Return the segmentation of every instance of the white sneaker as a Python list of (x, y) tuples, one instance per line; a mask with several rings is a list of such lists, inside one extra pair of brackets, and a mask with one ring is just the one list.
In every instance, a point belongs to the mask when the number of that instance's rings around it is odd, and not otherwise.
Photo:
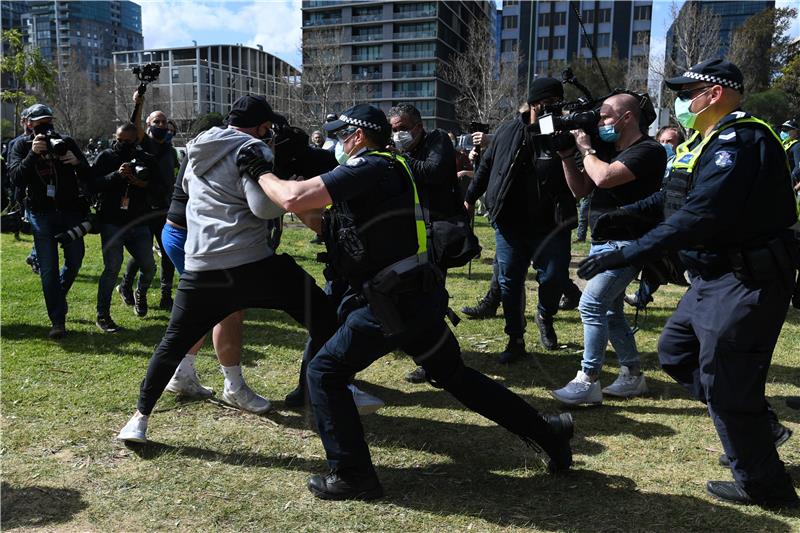
[(351, 392), (359, 414), (363, 416), (373, 414), (386, 404), (380, 399), (360, 389), (353, 384), (349, 384), (347, 387)]
[(557, 400), (565, 404), (570, 405), (591, 404), (598, 405), (602, 403), (602, 396), (601, 387), (599, 381), (591, 382), (589, 376), (580, 369), (574, 379), (561, 389), (550, 391), (550, 394)]
[(177, 372), (166, 386), (165, 391), (182, 396), (194, 398), (210, 398), (213, 394), (213, 389), (204, 386), (200, 383), (197, 375), (193, 371), (191, 374), (181, 373), (180, 376)]
[(609, 395), (619, 397), (625, 397), (625, 398), (637, 396), (647, 393), (648, 389), (645, 380), (644, 375), (640, 373), (638, 376), (631, 375), (628, 367), (624, 366), (620, 366), (619, 374), (616, 380), (609, 386), (603, 389), (602, 392)]
[(226, 389), (224, 390), (221, 398), (222, 402), (230, 406), (238, 409), (256, 414), (261, 414), (265, 413), (271, 409), (271, 404), (269, 400), (253, 392), (246, 383), (237, 391), (233, 393)]
[(121, 430), (117, 436), (117, 439), (130, 442), (143, 443), (147, 442), (146, 432), (147, 430), (148, 417), (139, 415), (137, 414), (132, 417)]

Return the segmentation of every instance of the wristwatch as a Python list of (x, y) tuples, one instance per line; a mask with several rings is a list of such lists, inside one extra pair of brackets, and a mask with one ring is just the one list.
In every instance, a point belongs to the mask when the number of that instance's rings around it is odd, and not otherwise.
[(594, 148), (590, 148), (585, 151), (582, 154), (584, 158), (588, 156), (589, 155), (596, 155), (597, 153), (597, 152)]

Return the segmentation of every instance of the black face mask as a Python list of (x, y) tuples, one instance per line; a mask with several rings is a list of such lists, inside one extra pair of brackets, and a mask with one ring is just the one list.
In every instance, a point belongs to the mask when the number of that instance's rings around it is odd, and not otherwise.
[(164, 140), (169, 132), (168, 128), (162, 128), (154, 126), (149, 126), (149, 132), (152, 136), (154, 138), (158, 140)]
[(119, 141), (115, 141), (113, 147), (114, 151), (124, 157), (129, 157), (134, 153), (135, 149), (135, 145), (132, 143), (123, 142)]
[(54, 131), (54, 127), (52, 123), (47, 123), (43, 124), (40, 124), (34, 127), (33, 130), (34, 135), (45, 134), (50, 133)]

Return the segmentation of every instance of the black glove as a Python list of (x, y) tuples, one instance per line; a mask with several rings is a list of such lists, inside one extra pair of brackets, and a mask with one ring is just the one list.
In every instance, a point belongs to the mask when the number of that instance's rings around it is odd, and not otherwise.
[(592, 237), (594, 241), (623, 240), (631, 240), (637, 237), (633, 230), (635, 217), (631, 212), (622, 209), (617, 210), (605, 213), (598, 217), (592, 230)]
[(272, 172), (273, 166), (272, 162), (266, 161), (259, 148), (253, 145), (240, 149), (236, 162), (240, 176), (247, 175), (253, 180), (257, 182), (260, 176), (269, 172)]
[(628, 265), (628, 263), (620, 249), (589, 256), (578, 264), (577, 275), (582, 279), (588, 280), (602, 272)]

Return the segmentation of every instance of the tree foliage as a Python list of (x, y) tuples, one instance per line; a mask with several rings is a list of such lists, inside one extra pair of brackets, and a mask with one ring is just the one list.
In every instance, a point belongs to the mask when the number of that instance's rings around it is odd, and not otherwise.
[(753, 15), (733, 32), (727, 59), (737, 65), (744, 74), (745, 93), (753, 93), (763, 91), (769, 87), (771, 81), (786, 63), (790, 37), (786, 34), (793, 20), (797, 15), (797, 8), (769, 8)]
[(216, 126), (219, 127), (223, 125), (224, 121), (224, 117), (219, 113), (211, 112), (197, 118), (192, 124), (190, 130), (190, 134), (194, 136), (204, 131)]
[(778, 88), (772, 88), (761, 92), (750, 94), (742, 101), (742, 109), (774, 125), (782, 124), (788, 117), (792, 116), (792, 107), (789, 96)]
[(56, 72), (52, 65), (42, 57), (39, 48), (26, 48), (23, 43), (22, 34), (18, 29), (11, 29), (3, 32), (2, 40), (9, 45), (9, 53), (3, 56), (0, 62), (0, 72), (9, 75), (13, 86), (2, 90), (0, 98), (14, 105), (14, 116), (15, 134), (18, 130), (19, 116), (22, 109), (36, 102), (38, 94), (50, 98), (54, 93)]
[(794, 111), (795, 116), (800, 115), (800, 54), (797, 55), (782, 68), (773, 85), (775, 88), (779, 89), (785, 93)]

